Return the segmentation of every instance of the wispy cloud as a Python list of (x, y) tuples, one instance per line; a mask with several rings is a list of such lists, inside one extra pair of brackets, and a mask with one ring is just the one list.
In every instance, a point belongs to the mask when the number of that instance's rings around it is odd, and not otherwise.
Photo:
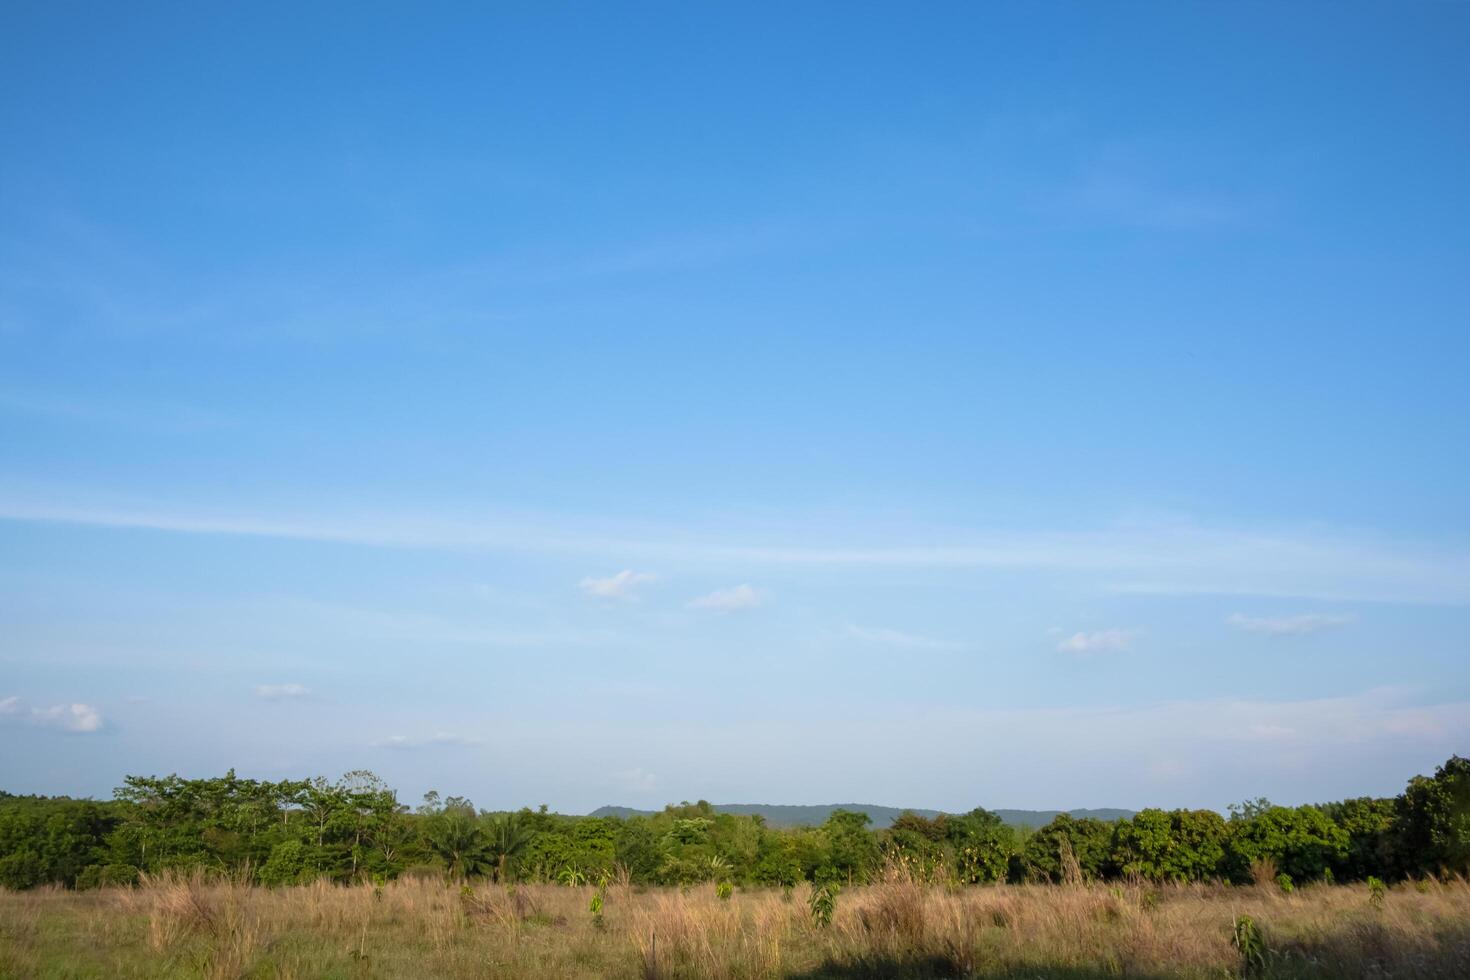
[(1355, 620), (1355, 616), (1344, 614), (1307, 614), (1259, 617), (1236, 613), (1225, 620), (1229, 625), (1245, 631), (1277, 636), (1291, 636), (1308, 634), (1348, 624)]
[(651, 573), (639, 572), (625, 569), (610, 576), (601, 578), (589, 577), (582, 579), (578, 586), (589, 595), (601, 599), (625, 601), (637, 600), (637, 587), (656, 581), (657, 576)]
[(688, 604), (689, 608), (715, 611), (719, 613), (728, 613), (753, 609), (763, 605), (766, 600), (766, 593), (747, 584), (741, 584), (730, 588), (717, 590), (691, 600)]
[(869, 628), (850, 624), (845, 627), (845, 635), (868, 644), (915, 649), (947, 650), (960, 649), (963, 645), (952, 641), (939, 639), (888, 628)]
[(908, 567), (1043, 570), (1091, 576), (1110, 591), (1143, 594), (1201, 594), (1292, 597), (1325, 601), (1368, 601), (1470, 605), (1470, 553), (1377, 537), (1213, 528), (1183, 522), (1130, 523), (1093, 531), (949, 531), (943, 536), (949, 543), (897, 542), (832, 546), (800, 543), (802, 535), (784, 527), (768, 533), (798, 543), (774, 545), (744, 543), (767, 536), (758, 529), (742, 529), (740, 543), (730, 543), (724, 535), (701, 536), (699, 528), (665, 528), (626, 533), (609, 524), (487, 515), (482, 518), (396, 513), (364, 514), (355, 520), (336, 515), (261, 515), (67, 502), (67, 493), (39, 489), (17, 492), (0, 485), (0, 519), (193, 533), (320, 541), (359, 545), (461, 551), (637, 555), (649, 560), (710, 567), (799, 565), (862, 568)]
[(256, 687), (255, 692), (258, 697), (267, 700), (276, 700), (299, 699), (311, 695), (310, 689), (299, 683), (280, 683), (278, 684), (263, 684)]
[(15, 695), (0, 700), (0, 721), (7, 721), (76, 734), (90, 734), (103, 730), (104, 720), (95, 707), (81, 703), (62, 704), (46, 707), (31, 707)]
[(471, 746), (481, 744), (482, 739), (446, 732), (437, 732), (427, 736), (408, 736), (400, 734), (391, 735), (371, 743), (371, 747), (404, 750), (451, 746)]
[(1110, 651), (1121, 651), (1127, 649), (1136, 635), (1136, 631), (1115, 628), (1088, 632), (1077, 632), (1061, 640), (1057, 645), (1057, 651), (1082, 654)]
[(631, 769), (617, 771), (610, 773), (607, 782), (615, 790), (632, 794), (645, 794), (655, 791), (660, 783), (655, 774), (644, 769), (635, 767)]

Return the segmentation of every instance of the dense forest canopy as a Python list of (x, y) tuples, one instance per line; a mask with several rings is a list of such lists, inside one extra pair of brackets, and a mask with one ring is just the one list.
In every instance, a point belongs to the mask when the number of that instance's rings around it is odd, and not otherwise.
[(1389, 879), (1470, 872), (1470, 760), (1455, 755), (1430, 776), (1415, 776), (1401, 795), (1288, 808), (1257, 799), (1232, 807), (1228, 818), (1213, 810), (1147, 810), (1112, 821), (1061, 814), (1036, 830), (1014, 827), (983, 808), (963, 814), (904, 814), (879, 831), (866, 814), (836, 810), (818, 827), (774, 828), (758, 816), (716, 812), (708, 803), (681, 804), (650, 815), (577, 817), (536, 810), (481, 812), (467, 798), (429, 793), (415, 809), (402, 804), (394, 790), (368, 771), (349, 772), (339, 780), (255, 781), (230, 773), (213, 779), (129, 776), (110, 802), (0, 794), (0, 886), (16, 889), (51, 883), (79, 888), (134, 883), (144, 874), (199, 869), (273, 886), (313, 881), (387, 880), (405, 874), (579, 883), (623, 875), (633, 882), (678, 885), (707, 881), (779, 886), (805, 881), (863, 882), (889, 861), (900, 861), (919, 874), (948, 882), (1055, 881), (1135, 876), (1153, 880), (1253, 880), (1268, 872), (1285, 883), (1322, 880)]
[[(779, 828), (821, 825), (837, 810), (866, 813), (873, 827), (880, 829), (888, 828), (904, 814), (915, 814), (928, 818), (938, 817), (942, 811), (911, 808), (902, 808), (868, 804), (847, 803), (818, 805), (726, 804), (713, 804), (715, 813), (728, 813), (745, 816), (760, 816), (768, 826)], [(1080, 809), (1066, 811), (1050, 810), (995, 809), (990, 811), (1012, 826), (1027, 828), (1041, 827), (1064, 813), (1074, 817), (1088, 817), (1111, 821), (1133, 816), (1135, 811), (1116, 808)], [(591, 812), (591, 817), (612, 816), (626, 819), (635, 816), (651, 816), (657, 811), (618, 806), (603, 806)]]

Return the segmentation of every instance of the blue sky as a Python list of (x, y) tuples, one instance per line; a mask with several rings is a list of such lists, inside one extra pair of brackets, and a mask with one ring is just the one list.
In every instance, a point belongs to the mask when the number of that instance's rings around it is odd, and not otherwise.
[(1263, 793), (1283, 803), (1394, 791), (1470, 744), (1470, 523), (1466, 517), (1470, 259), (1469, 6), (1425, 4), (476, 5), (391, 7), (6, 4), (0, 29), (0, 785), (19, 791), (107, 794), (126, 772), (292, 776), (372, 767), (412, 797), (433, 787), (485, 806), (864, 801), (929, 807), (1216, 806)]

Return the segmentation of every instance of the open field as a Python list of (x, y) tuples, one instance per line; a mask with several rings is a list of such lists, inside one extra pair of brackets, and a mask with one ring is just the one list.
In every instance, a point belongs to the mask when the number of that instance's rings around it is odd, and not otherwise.
[[(840, 891), (829, 927), (813, 922), (807, 890), (739, 890), (723, 901), (712, 884), (681, 890), (609, 886), (600, 922), (590, 910), (594, 888), (535, 885), (464, 887), (439, 880), (405, 879), (378, 887), (317, 885), (270, 889), (190, 878), (151, 881), (139, 888), (71, 892), (55, 888), (0, 893), (0, 978), (120, 977), (449, 978), (522, 977), (1017, 977), (1456, 977), (1470, 976), (1470, 887), (1464, 880), (1399, 884), (1375, 899), (1366, 886), (1307, 886), (1286, 894), (1276, 888), (1205, 885), (1002, 885), (946, 889), (891, 874), (878, 883)], [(1248, 965), (1232, 939), (1234, 922), (1245, 914), (1258, 924), (1264, 943), (1263, 958)]]

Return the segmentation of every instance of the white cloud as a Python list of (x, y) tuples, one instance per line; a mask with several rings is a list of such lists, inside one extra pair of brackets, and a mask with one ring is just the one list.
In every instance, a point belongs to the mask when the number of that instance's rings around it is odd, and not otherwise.
[(1230, 625), (1245, 631), (1279, 636), (1308, 634), (1354, 622), (1354, 617), (1350, 615), (1308, 614), (1268, 617), (1253, 617), (1238, 613), (1225, 620)]
[(710, 610), (721, 613), (727, 613), (757, 608), (765, 602), (766, 596), (764, 592), (756, 589), (748, 584), (741, 584), (731, 588), (716, 590), (708, 594), (691, 600), (688, 604), (689, 608)]
[(310, 689), (298, 683), (282, 683), (280, 684), (268, 684), (258, 685), (255, 690), (258, 697), (267, 700), (280, 700), (302, 698), (311, 694)]
[(626, 601), (636, 600), (636, 590), (641, 585), (656, 581), (657, 576), (651, 573), (639, 572), (626, 569), (604, 578), (591, 577), (583, 578), (579, 584), (583, 591), (595, 598)]
[(635, 768), (626, 770), (616, 771), (609, 774), (608, 783), (617, 790), (633, 794), (639, 794), (653, 792), (657, 787), (659, 782), (656, 775), (641, 768)]
[(871, 644), (914, 649), (960, 649), (962, 645), (953, 641), (943, 640), (886, 628), (867, 628), (849, 624), (845, 631), (847, 635), (862, 642)]
[(1057, 643), (1057, 651), (1085, 654), (1103, 651), (1120, 651), (1127, 648), (1135, 635), (1135, 631), (1119, 629), (1108, 629), (1091, 632), (1077, 632)]
[(467, 746), (480, 744), (481, 739), (442, 731), (425, 737), (413, 737), (400, 734), (391, 735), (372, 743), (370, 747), (397, 749), (417, 749), (444, 746)]
[(98, 732), (104, 727), (104, 721), (97, 709), (89, 705), (80, 703), (63, 704), (42, 708), (29, 707), (15, 695), (0, 700), (0, 718), (31, 725), (76, 734), (86, 734)]

